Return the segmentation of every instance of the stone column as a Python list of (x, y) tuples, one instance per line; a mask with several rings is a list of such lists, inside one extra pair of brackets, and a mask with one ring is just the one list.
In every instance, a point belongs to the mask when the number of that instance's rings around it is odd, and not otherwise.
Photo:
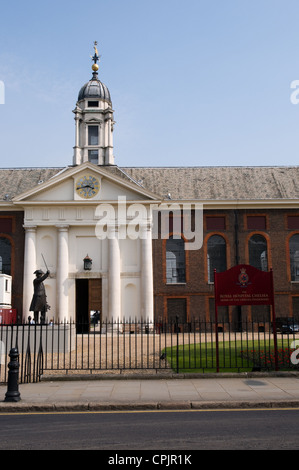
[(140, 239), (141, 247), (141, 316), (142, 320), (152, 322), (154, 321), (153, 302), (153, 272), (152, 249), (152, 233), (150, 224), (145, 224), (140, 227), (141, 229), (141, 241)]
[[(83, 156), (81, 163), (88, 161), (88, 126), (86, 122), (84, 124), (84, 138), (83, 149), (83, 153), (82, 158)], [(82, 148), (82, 145), (81, 146)]]
[(24, 270), (23, 293), (23, 321), (27, 321), (29, 315), (34, 316), (29, 311), (30, 305), (34, 291), (33, 286), (33, 281), (35, 277), (34, 273), (36, 269), (36, 226), (24, 226), (25, 232), (25, 240), (24, 263)]
[(121, 294), (120, 271), (120, 252), (118, 236), (118, 230), (113, 226), (109, 226), (108, 229), (108, 287), (109, 309), (109, 320), (117, 321), (118, 319), (121, 320), (120, 316), (121, 314)]
[(75, 115), (75, 144), (74, 151), (73, 164), (76, 165), (80, 164), (81, 163), (80, 158), (79, 139), (79, 119), (80, 119), (77, 113)]
[(105, 124), (105, 164), (114, 164), (113, 151), (113, 115), (110, 114), (108, 118), (106, 119)]
[(99, 125), (100, 128), (99, 133), (99, 145), (98, 149), (99, 155), (98, 161), (99, 165), (104, 165), (105, 163), (105, 145), (104, 138), (105, 140), (104, 131), (105, 125), (104, 121), (101, 121)]
[(79, 147), (79, 121), (80, 119), (78, 115), (76, 115), (75, 120), (76, 129), (75, 136), (75, 146), (78, 147)]
[(56, 318), (59, 321), (69, 320), (68, 302), (69, 288), (68, 276), (69, 272), (69, 261), (68, 238), (68, 228), (67, 224), (62, 226), (57, 226), (58, 232), (58, 241), (57, 264), (56, 289), (57, 293)]

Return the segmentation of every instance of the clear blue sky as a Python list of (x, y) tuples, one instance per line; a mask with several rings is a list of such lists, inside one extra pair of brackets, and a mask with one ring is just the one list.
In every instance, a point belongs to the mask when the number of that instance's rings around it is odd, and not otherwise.
[(115, 112), (114, 153), (118, 166), (148, 166), (297, 165), (299, 150), (299, 106), (291, 103), (291, 82), (299, 79), (299, 0), (99, 0), (92, 2), (73, 0), (17, 0), (0, 4), (0, 79), (5, 85), (5, 104), (0, 104), (0, 167), (61, 166), (72, 164), (75, 129), (73, 111), (80, 87), (91, 78), (91, 55), (93, 51), (93, 41), (97, 40), (101, 59), (99, 77), (109, 87)]

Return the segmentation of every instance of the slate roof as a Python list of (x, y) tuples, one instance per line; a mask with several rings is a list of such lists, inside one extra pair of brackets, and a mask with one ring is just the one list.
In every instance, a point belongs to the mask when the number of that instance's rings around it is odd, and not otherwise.
[(249, 200), (257, 199), (261, 200), (278, 199), (299, 199), (299, 166), (294, 166), (290, 167), (186, 167), (174, 168), (123, 168), (128, 175), (137, 180), (142, 182), (143, 186), (155, 193), (165, 196), (170, 193), (172, 199), (211, 200)]
[(59, 173), (64, 168), (14, 168), (10, 169), (0, 169), (0, 201), (10, 200), (14, 197), (25, 192), (34, 187), (37, 186), (43, 182), (47, 181), (53, 176)]
[(101, 99), (107, 101), (111, 103), (111, 98), (110, 93), (106, 85), (101, 82), (100, 80), (96, 79), (92, 79), (88, 82), (80, 89), (78, 97), (78, 101), (82, 100), (86, 98), (95, 99)]
[[(132, 167), (120, 168), (116, 166), (105, 166), (103, 169), (125, 180), (132, 182), (164, 198), (170, 193), (171, 199), (190, 200), (264, 200), (287, 199), (299, 199), (299, 166), (271, 167)], [(22, 168), (0, 169), (0, 201), (9, 201), (14, 197), (36, 186), (42, 182), (46, 182), (66, 168)]]

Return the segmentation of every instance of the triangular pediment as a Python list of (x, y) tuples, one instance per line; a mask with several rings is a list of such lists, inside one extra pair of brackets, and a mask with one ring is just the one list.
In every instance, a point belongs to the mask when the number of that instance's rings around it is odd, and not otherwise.
[(18, 204), (43, 203), (47, 204), (56, 203), (88, 203), (108, 201), (110, 202), (117, 201), (119, 197), (124, 197), (129, 201), (156, 201), (160, 199), (159, 197), (145, 189), (117, 167), (103, 167), (86, 162), (78, 166), (66, 168), (45, 182), (36, 186), (14, 198), (13, 202)]

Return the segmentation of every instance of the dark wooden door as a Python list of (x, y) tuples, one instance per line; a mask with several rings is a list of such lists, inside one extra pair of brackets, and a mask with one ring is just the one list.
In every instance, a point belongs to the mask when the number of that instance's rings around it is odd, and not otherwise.
[(90, 324), (92, 319), (91, 312), (97, 312), (96, 318), (97, 322), (101, 321), (102, 313), (102, 279), (76, 279), (76, 313), (77, 333), (84, 333), (89, 331)]
[(89, 289), (88, 283), (88, 279), (77, 279), (76, 282), (76, 319), (77, 333), (83, 333), (89, 331), (89, 310), (88, 305), (89, 301), (89, 297), (88, 293)]
[(93, 325), (97, 325), (101, 324), (102, 316), (102, 279), (90, 279), (89, 282), (89, 312), (94, 312), (91, 316), (91, 321), (95, 324)]

